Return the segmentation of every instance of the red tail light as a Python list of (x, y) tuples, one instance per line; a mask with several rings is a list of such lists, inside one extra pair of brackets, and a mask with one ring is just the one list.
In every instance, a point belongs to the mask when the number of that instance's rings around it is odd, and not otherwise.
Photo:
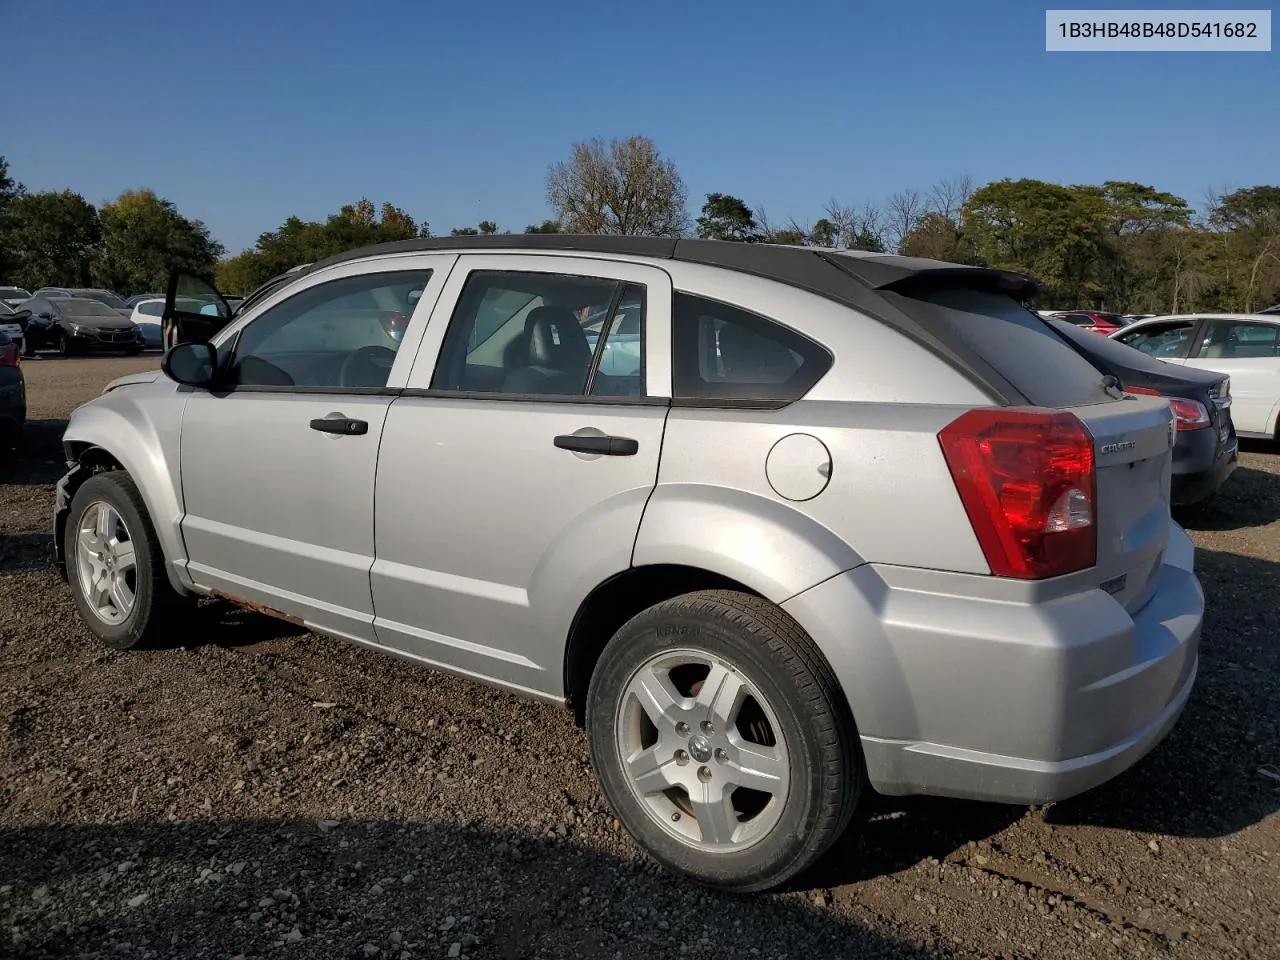
[(16, 344), (10, 343), (0, 347), (0, 367), (8, 366), (15, 367), (19, 367), (19, 350)]
[(1178, 430), (1190, 430), (1203, 428), (1210, 425), (1210, 420), (1207, 408), (1197, 401), (1188, 399), (1168, 396), (1150, 388), (1129, 386), (1125, 388), (1125, 392), (1132, 394), (1152, 396), (1159, 396), (1167, 400), (1175, 413)]
[(958, 492), (993, 575), (1023, 579), (1043, 579), (1091, 567), (1096, 563), (1096, 490), (1093, 439), (1082, 422), (1070, 413), (973, 409), (940, 431), (939, 440)]

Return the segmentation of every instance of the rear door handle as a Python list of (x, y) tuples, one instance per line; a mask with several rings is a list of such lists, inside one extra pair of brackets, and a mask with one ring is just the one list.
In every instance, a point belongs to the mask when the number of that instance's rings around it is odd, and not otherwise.
[(554, 445), (559, 448), (576, 452), (597, 454), (611, 456), (629, 456), (637, 454), (639, 445), (636, 440), (629, 437), (572, 435), (559, 435), (554, 438)]
[(363, 435), (368, 433), (368, 423), (362, 420), (345, 418), (318, 418), (310, 421), (310, 428), (321, 432), (344, 435)]

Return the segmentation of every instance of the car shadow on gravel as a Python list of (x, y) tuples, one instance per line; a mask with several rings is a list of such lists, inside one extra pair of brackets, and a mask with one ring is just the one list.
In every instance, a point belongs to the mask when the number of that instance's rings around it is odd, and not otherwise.
[(796, 879), (794, 889), (834, 887), (857, 883), (909, 869), (928, 859), (942, 860), (970, 844), (989, 839), (1007, 828), (1027, 814), (1027, 807), (930, 797), (886, 797), (868, 791), (859, 810), (847, 831), (812, 868)]
[(0, 576), (4, 576), (44, 569), (53, 569), (52, 548), (52, 537), (51, 533), (0, 533)]
[(1258, 823), (1280, 810), (1280, 786), (1260, 771), (1280, 766), (1280, 647), (1275, 642), (1275, 606), (1280, 577), (1280, 564), (1239, 554), (1197, 549), (1195, 564), (1207, 598), (1198, 678), (1185, 711), (1166, 740), (1138, 764), (1120, 777), (1090, 792), (1047, 808), (1044, 819), (1049, 823), (1094, 825), (1196, 838), (1214, 838), (1230, 835)]
[(66, 471), (61, 442), (69, 421), (59, 419), (27, 420), (19, 446), (0, 455), (0, 485), (54, 485)]
[(1237, 468), (1215, 497), (1209, 503), (1187, 508), (1179, 508), (1175, 513), (1175, 519), (1187, 529), (1210, 531), (1227, 531), (1264, 526), (1280, 519), (1280, 474), (1243, 466)]
[(0, 922), (11, 958), (77, 955), (88, 949), (117, 957), (272, 955), (283, 947), (291, 957), (475, 957), (636, 958), (691, 956), (889, 957), (916, 960), (937, 956), (912, 944), (836, 917), (809, 897), (789, 895), (737, 896), (715, 893), (669, 875), (646, 860), (623, 859), (564, 840), (408, 821), (196, 821), (0, 828)]

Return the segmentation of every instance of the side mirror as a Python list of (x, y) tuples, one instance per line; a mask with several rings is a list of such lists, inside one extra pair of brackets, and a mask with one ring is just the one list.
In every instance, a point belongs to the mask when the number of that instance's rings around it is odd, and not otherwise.
[(165, 354), (160, 367), (166, 376), (178, 383), (196, 387), (207, 387), (214, 381), (217, 367), (217, 357), (216, 350), (210, 343), (198, 341), (188, 341), (176, 345)]

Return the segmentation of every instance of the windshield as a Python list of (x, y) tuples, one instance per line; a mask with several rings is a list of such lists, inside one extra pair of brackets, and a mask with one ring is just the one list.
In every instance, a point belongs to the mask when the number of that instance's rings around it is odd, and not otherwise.
[(104, 317), (119, 318), (120, 314), (105, 304), (95, 300), (85, 299), (74, 299), (58, 304), (59, 311), (64, 315), (74, 317)]

